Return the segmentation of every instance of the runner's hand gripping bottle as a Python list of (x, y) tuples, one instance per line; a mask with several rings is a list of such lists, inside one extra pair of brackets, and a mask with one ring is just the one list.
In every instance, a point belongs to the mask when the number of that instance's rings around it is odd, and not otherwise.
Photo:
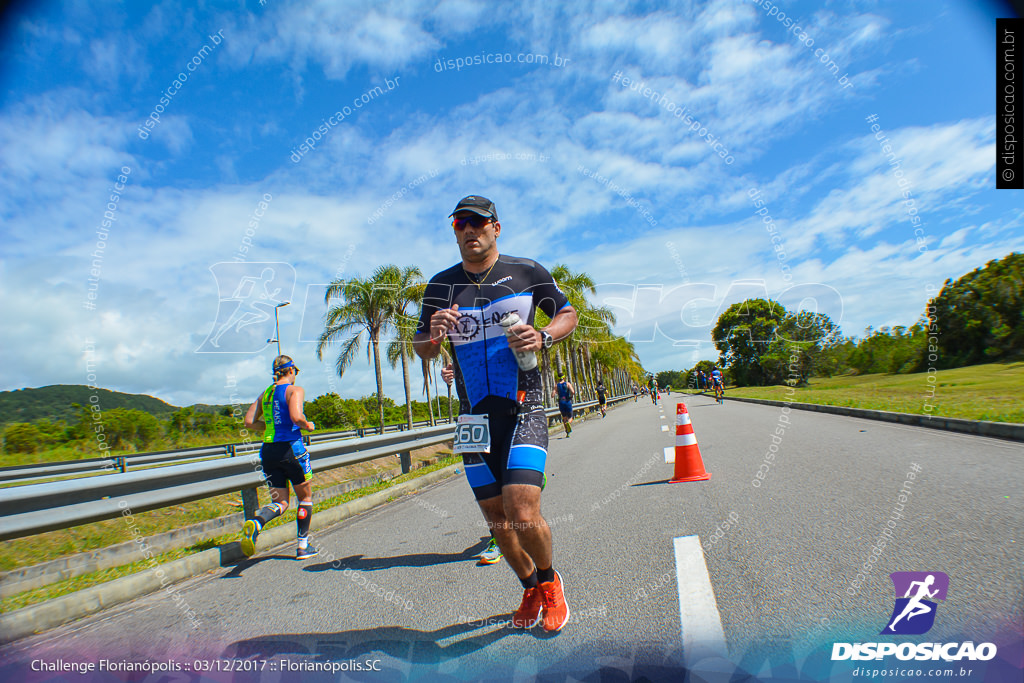
[[(536, 353), (528, 351), (513, 351), (520, 369), (524, 371), (528, 371), (537, 367), (537, 360)], [(500, 323), (504, 330), (507, 338), (511, 339), (515, 337), (515, 333), (511, 332), (511, 328), (521, 323), (521, 319), (516, 312), (509, 312), (502, 317)]]

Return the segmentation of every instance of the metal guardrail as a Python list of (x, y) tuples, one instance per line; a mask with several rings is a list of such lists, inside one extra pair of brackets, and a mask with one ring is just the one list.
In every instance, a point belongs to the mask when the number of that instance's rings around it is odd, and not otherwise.
[[(245, 444), (235, 443), (221, 445), (142, 453), (22, 466), (0, 467), (0, 483), (6, 483), (72, 475), (84, 475), (117, 472), (123, 473), (135, 467), (175, 464), (196, 460), (229, 457), (245, 450)], [(377, 428), (360, 428), (331, 432), (318, 432), (305, 438), (307, 444), (349, 438), (362, 438), (377, 432)], [(407, 431), (406, 423), (385, 425), (384, 434)], [(413, 423), (413, 427), (429, 426), (429, 419)], [(447, 424), (447, 418), (440, 420), (435, 420), (435, 424)], [(253, 448), (260, 447), (257, 443)]]
[[(82, 478), (5, 488), (0, 499), (0, 541), (156, 509), (233, 492), (241, 491), (248, 516), (255, 513), (255, 489), (264, 483), (258, 453), (259, 444), (253, 444), (253, 448), (245, 451), (235, 449), (236, 457), (225, 457), (117, 474), (100, 479)], [(450, 423), (442, 425), (354, 439), (337, 439), (308, 445), (313, 471), (322, 471), (396, 454), (402, 455), (402, 472), (409, 472), (411, 464), (410, 451), (452, 440), (454, 428)], [(574, 413), (598, 410), (597, 400), (574, 405)], [(559, 417), (558, 408), (545, 410), (549, 423)], [(625, 400), (628, 396), (608, 398), (608, 405)], [(195, 457), (196, 449), (188, 457)]]
[[(100, 480), (89, 478), (10, 487), (0, 497), (0, 541), (23, 536), (160, 508), (247, 489), (254, 489), (263, 483), (257, 451), (253, 449), (251, 457), (237, 457), (175, 465), (114, 475)], [(441, 443), (451, 439), (453, 426), (447, 425), (365, 438), (313, 444), (309, 447), (314, 471), (321, 471)]]

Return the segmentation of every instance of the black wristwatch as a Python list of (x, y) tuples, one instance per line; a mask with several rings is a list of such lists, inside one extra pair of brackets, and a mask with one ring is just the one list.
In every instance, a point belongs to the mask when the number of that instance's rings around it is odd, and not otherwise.
[(539, 330), (542, 337), (542, 344), (544, 349), (550, 349), (552, 345), (554, 340), (551, 334), (544, 330)]

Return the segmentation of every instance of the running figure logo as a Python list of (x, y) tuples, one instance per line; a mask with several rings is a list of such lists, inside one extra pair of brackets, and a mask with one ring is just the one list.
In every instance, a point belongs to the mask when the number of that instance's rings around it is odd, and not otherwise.
[(949, 577), (943, 572), (931, 571), (929, 572), (893, 572), (890, 576), (894, 584), (896, 598), (893, 612), (887, 627), (879, 634), (886, 635), (896, 634), (905, 635), (917, 635), (927, 633), (933, 626), (937, 608), (937, 603), (931, 600), (946, 600), (949, 583)]
[(291, 265), (286, 263), (255, 263), (221, 262), (209, 267), (217, 283), (219, 304), (215, 321), (204, 342), (196, 349), (196, 353), (251, 353), (260, 351), (267, 346), (267, 339), (274, 337), (274, 306), (289, 301), (294, 288), (295, 272)]

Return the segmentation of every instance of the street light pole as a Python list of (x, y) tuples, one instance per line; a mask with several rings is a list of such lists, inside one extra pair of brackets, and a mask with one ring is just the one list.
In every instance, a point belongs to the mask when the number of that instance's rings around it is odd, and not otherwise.
[(275, 313), (275, 338), (266, 340), (268, 343), (277, 342), (278, 357), (281, 355), (278, 309), (290, 304), (290, 302), (282, 302), (284, 303), (277, 304), (274, 309)]

